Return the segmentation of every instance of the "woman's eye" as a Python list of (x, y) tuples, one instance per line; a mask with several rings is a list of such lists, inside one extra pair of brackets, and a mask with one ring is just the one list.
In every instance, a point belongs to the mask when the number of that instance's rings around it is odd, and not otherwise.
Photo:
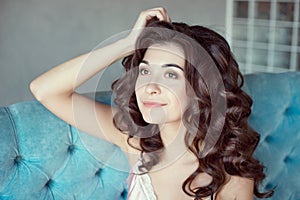
[(172, 72), (168, 72), (167, 74), (166, 72), (166, 77), (169, 78), (176, 79), (177, 78), (177, 74)]
[(140, 69), (140, 74), (143, 75), (147, 75), (151, 73), (146, 69)]

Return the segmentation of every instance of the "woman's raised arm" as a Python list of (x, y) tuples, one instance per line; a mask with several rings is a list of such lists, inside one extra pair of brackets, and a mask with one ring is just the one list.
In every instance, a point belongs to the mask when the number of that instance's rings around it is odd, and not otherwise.
[(88, 53), (75, 58), (57, 66), (33, 80), (30, 85), (30, 89), (35, 97), (48, 109), (63, 120), (85, 132), (100, 138), (105, 139), (113, 143), (122, 147), (127, 147), (126, 138), (124, 134), (119, 134), (119, 131), (113, 126), (113, 112), (110, 106), (98, 103), (75, 92), (75, 89), (103, 69), (118, 60), (132, 53), (133, 53), (135, 41), (139, 34), (141, 28), (145, 27), (147, 20), (155, 16), (160, 20), (170, 21), (166, 11), (162, 8), (154, 8), (152, 9), (141, 12), (134, 26), (133, 31), (125, 38), (119, 40), (111, 44), (96, 50), (90, 54)]
[(103, 48), (94, 51), (90, 54), (88, 53), (75, 58), (55, 67), (33, 80), (30, 85), (30, 89), (35, 97), (39, 101), (48, 109), (60, 118), (70, 124), (78, 128), (83, 131), (98, 137), (108, 140), (119, 145), (119, 141), (113, 141), (119, 138), (121, 136), (109, 138), (103, 136), (104, 132), (106, 135), (110, 134), (115, 135), (117, 132), (112, 123), (112, 112), (111, 107), (91, 100), (75, 92), (75, 89), (104, 68), (121, 58), (125, 56), (124, 52), (131, 52), (132, 45), (128, 43), (128, 40), (122, 39)]

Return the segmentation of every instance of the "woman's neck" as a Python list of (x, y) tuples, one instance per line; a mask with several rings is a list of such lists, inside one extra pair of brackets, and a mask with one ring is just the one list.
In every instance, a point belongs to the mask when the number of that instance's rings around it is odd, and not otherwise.
[(173, 143), (176, 142), (183, 142), (184, 144), (184, 137), (186, 130), (182, 122), (175, 121), (177, 122), (171, 122), (161, 125), (159, 125), (160, 133), (162, 140), (165, 146), (166, 147), (167, 147)]
[(188, 150), (188, 148), (185, 142), (186, 129), (182, 122), (177, 123), (173, 122), (175, 123), (169, 123), (162, 126), (160, 126), (160, 132), (163, 143), (165, 148), (160, 157), (160, 162), (158, 166), (156, 167), (163, 167), (170, 164), (174, 163), (184, 155), (185, 155)]

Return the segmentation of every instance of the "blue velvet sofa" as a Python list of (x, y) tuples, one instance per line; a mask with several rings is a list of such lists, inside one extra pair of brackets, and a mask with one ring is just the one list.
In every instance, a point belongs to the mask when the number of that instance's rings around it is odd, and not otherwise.
[[(46, 110), (41, 104), (34, 100), (14, 104), (7, 107), (0, 108), (0, 200), (51, 200), (112, 200), (126, 199), (126, 179), (128, 175), (129, 166), (123, 152), (116, 146), (88, 135), (65, 123)], [(284, 200), (300, 200), (300, 72), (288, 72), (279, 74), (261, 73), (246, 75), (244, 90), (250, 94), (254, 101), (252, 112), (249, 122), (255, 130), (261, 133), (261, 141), (254, 155), (266, 166), (267, 177), (263, 183), (262, 190), (275, 187), (275, 195), (269, 199)], [(110, 103), (110, 93), (102, 92), (96, 94), (96, 99), (105, 103)]]

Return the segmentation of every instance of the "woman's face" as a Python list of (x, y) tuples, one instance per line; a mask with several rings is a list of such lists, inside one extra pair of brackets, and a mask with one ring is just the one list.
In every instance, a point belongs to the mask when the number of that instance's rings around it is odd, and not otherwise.
[(180, 122), (184, 111), (185, 111), (189, 101), (186, 92), (186, 83), (184, 74), (185, 64), (184, 53), (182, 49), (176, 45), (171, 43), (160, 45), (153, 45), (148, 48), (143, 59), (139, 65), (139, 74), (136, 82), (135, 89), (137, 101), (140, 110), (145, 121), (152, 124), (160, 124), (158, 125)]

